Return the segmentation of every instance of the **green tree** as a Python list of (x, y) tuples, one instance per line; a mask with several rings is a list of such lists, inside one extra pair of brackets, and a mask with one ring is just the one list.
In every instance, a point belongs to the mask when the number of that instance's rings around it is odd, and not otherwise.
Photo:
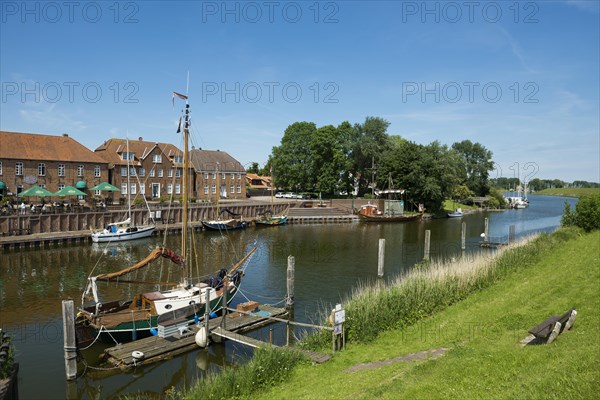
[(258, 174), (259, 172), (259, 164), (256, 162), (252, 162), (248, 168), (246, 170), (247, 173), (251, 173)]
[(464, 181), (469, 188), (478, 196), (483, 196), (488, 193), (490, 189), (488, 180), (489, 172), (493, 170), (492, 152), (488, 150), (482, 145), (478, 143), (474, 143), (469, 140), (453, 143), (452, 148), (458, 152), (461, 156), (463, 161), (463, 171)]
[(451, 196), (452, 199), (457, 201), (462, 200), (464, 200), (474, 196), (474, 193), (465, 185), (457, 185), (452, 189)]
[(311, 144), (312, 138), (316, 133), (317, 129), (315, 124), (311, 122), (296, 122), (286, 128), (280, 146), (273, 147), (272, 158), (273, 167), (277, 175), (277, 183), (279, 187), (295, 190), (299, 190), (314, 187), (313, 164), (313, 158), (311, 154)]

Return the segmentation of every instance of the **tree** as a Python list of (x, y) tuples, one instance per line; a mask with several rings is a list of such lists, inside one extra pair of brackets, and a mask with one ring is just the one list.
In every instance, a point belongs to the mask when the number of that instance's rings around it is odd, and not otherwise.
[(358, 187), (359, 195), (361, 195), (368, 191), (372, 173), (372, 167), (373, 161), (377, 166), (382, 159), (381, 155), (389, 148), (389, 142), (387, 133), (387, 129), (390, 125), (388, 121), (378, 117), (367, 117), (364, 123), (355, 125), (352, 133), (350, 157), (351, 161), (350, 165), (352, 174), (355, 178)]
[(257, 174), (259, 173), (259, 165), (257, 162), (253, 162), (249, 165), (251, 166), (246, 169), (247, 174), (248, 173), (252, 173)]
[(457, 201), (462, 200), (464, 200), (474, 196), (474, 193), (465, 185), (457, 185), (452, 189), (451, 198)]
[(590, 196), (587, 196), (580, 198), (576, 206), (576, 212), (575, 219), (576, 225), (582, 228), (587, 232), (594, 230), (600, 229), (600, 195), (594, 195)]
[(488, 180), (489, 172), (493, 170), (492, 152), (488, 150), (482, 145), (478, 143), (473, 143), (469, 140), (453, 143), (452, 148), (460, 154), (463, 160), (463, 173), (465, 177), (464, 183), (478, 196), (483, 196), (488, 193), (490, 189)]
[(297, 122), (287, 127), (281, 141), (281, 145), (273, 148), (272, 159), (273, 167), (277, 175), (277, 186), (294, 190), (303, 189), (314, 186), (313, 167), (313, 158), (311, 154), (311, 144), (312, 136), (316, 133), (317, 129), (315, 124), (311, 122)]

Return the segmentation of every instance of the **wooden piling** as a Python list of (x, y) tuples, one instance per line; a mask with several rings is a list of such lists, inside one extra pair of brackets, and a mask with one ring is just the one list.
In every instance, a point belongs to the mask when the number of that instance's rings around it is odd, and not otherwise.
[(466, 222), (462, 222), (461, 227), (461, 251), (465, 251), (466, 247)]
[(381, 238), (379, 241), (378, 263), (378, 277), (381, 278), (384, 276), (384, 270), (385, 250), (385, 239)]
[(431, 232), (430, 230), (426, 230), (425, 233), (424, 252), (424, 257), (422, 257), (426, 260), (429, 260), (430, 258), (430, 240)]
[(77, 373), (77, 353), (75, 329), (75, 320), (74, 303), (72, 299), (62, 301), (63, 325), (64, 347), (65, 371), (67, 380), (72, 380), (76, 379)]
[(295, 262), (295, 257), (291, 256), (288, 256), (287, 273), (287, 286), (286, 307), (287, 309), (291, 308), (294, 304), (294, 284)]
[(509, 227), (508, 242), (509, 244), (513, 242), (515, 239), (515, 225), (513, 224), (512, 223)]
[(210, 289), (208, 286), (205, 291), (205, 307), (204, 326), (206, 334), (206, 343), (207, 347), (210, 342), (210, 337), (209, 322), (211, 310), (210, 309)]
[(484, 236), (483, 240), (484, 242), (488, 242), (489, 240), (489, 226), (488, 219), (487, 216), (484, 220)]

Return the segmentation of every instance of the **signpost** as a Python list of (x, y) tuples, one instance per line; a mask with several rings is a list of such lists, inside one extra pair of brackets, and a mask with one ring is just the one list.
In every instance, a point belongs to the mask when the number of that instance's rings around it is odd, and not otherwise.
[(340, 350), (343, 348), (345, 349), (345, 335), (343, 327), (343, 323), (345, 322), (345, 310), (343, 309), (341, 304), (337, 304), (335, 308), (332, 310), (334, 327), (333, 334), (332, 332), (333, 351)]

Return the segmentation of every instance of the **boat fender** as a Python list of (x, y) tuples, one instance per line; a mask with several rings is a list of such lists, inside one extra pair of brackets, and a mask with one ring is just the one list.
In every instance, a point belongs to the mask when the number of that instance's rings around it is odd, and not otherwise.
[(217, 315), (213, 310), (211, 313), (210, 311), (209, 318), (212, 319), (217, 317)]
[(152, 336), (158, 336), (158, 330), (155, 328), (150, 328), (150, 330), (149, 330)]
[(136, 360), (140, 360), (144, 358), (144, 353), (140, 351), (134, 350), (131, 354), (135, 361)]
[(195, 336), (195, 341), (198, 346), (204, 349), (207, 345), (207, 338), (206, 329), (203, 325), (198, 331)]

